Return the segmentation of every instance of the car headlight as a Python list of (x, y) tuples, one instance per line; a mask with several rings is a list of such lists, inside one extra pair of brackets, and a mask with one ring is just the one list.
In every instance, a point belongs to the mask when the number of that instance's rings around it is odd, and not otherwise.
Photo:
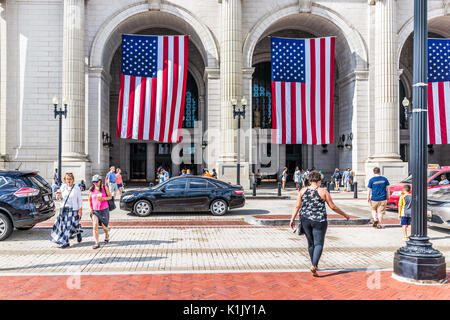
[(402, 192), (400, 191), (394, 191), (391, 195), (391, 196), (395, 196), (398, 197), (402, 195)]
[(123, 196), (122, 200), (124, 201), (132, 199), (134, 196), (134, 194), (129, 195)]

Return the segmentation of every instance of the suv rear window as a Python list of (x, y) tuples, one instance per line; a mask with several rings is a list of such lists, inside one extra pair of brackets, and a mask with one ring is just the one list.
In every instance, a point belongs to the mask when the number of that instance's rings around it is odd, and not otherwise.
[(40, 189), (46, 189), (51, 188), (42, 178), (37, 175), (35, 176), (29, 176), (25, 178), (28, 179), (32, 182), (32, 184)]
[(39, 175), (36, 175), (31, 178), (33, 178), (39, 182), (40, 183), (47, 188), (50, 188), (51, 190), (51, 187), (49, 183)]
[(7, 183), (7, 181), (5, 177), (1, 177), (0, 175), (0, 187), (1, 187)]

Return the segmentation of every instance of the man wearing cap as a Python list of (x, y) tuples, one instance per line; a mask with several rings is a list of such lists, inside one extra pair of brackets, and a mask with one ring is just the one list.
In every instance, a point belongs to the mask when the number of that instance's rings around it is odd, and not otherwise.
[(110, 169), (110, 170), (106, 176), (106, 184), (107, 184), (110, 191), (114, 198), (116, 195), (116, 191), (117, 193), (118, 189), (116, 181), (115, 166), (111, 166)]

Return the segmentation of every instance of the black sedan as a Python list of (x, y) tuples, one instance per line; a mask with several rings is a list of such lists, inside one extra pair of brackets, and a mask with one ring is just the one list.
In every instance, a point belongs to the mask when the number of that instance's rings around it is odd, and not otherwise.
[(244, 192), (241, 186), (232, 185), (212, 178), (197, 176), (182, 176), (175, 177), (159, 185), (149, 188), (141, 189), (124, 193), (121, 198), (120, 204), (120, 208), (127, 211), (131, 211), (138, 216), (148, 216), (153, 212), (190, 212), (209, 211), (214, 215), (224, 215), (230, 209), (242, 207), (245, 205), (245, 199)]

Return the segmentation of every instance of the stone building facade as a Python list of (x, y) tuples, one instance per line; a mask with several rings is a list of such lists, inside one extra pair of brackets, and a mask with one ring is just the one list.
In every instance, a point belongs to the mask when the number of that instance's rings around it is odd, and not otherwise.
[[(287, 165), (292, 174), (296, 165), (305, 168), (316, 167), (328, 175), (336, 167), (353, 169), (360, 184), (367, 182), (373, 166), (380, 166), (384, 174), (396, 182), (408, 174), (409, 140), (409, 126), (404, 117), (400, 102), (405, 96), (412, 100), (412, 60), (413, 5), (411, 0), (170, 0), (0, 0), (0, 168), (15, 168), (39, 170), (45, 178), (51, 179), (57, 157), (58, 123), (53, 116), (52, 96), (69, 98), (68, 115), (63, 121), (63, 172), (72, 171), (78, 180), (88, 180), (92, 174), (105, 174), (111, 163), (122, 168), (125, 180), (150, 181), (155, 178), (155, 169), (162, 164), (176, 175), (181, 167), (189, 167), (198, 173), (204, 167), (215, 168), (224, 180), (235, 181), (237, 146), (236, 134), (237, 120), (233, 119), (230, 99), (247, 98), (247, 116), (242, 121), (243, 132), (240, 147), (241, 183), (249, 187), (253, 172), (260, 168), (267, 152), (273, 157), (270, 165), (263, 165), (263, 172), (276, 175)], [(189, 34), (188, 91), (182, 144), (178, 146), (119, 139), (115, 134), (120, 73), (121, 37), (125, 34)], [(273, 145), (263, 139), (270, 136), (270, 39), (270, 35), (290, 37), (336, 36), (334, 120), (334, 143), (326, 146), (294, 145)], [(450, 0), (428, 0), (429, 36), (450, 38)], [(429, 163), (449, 164), (450, 148), (446, 146), (430, 146)], [(171, 160), (170, 153), (180, 149), (197, 163), (178, 164)], [(105, 135), (111, 136), (110, 142), (105, 140)]]

